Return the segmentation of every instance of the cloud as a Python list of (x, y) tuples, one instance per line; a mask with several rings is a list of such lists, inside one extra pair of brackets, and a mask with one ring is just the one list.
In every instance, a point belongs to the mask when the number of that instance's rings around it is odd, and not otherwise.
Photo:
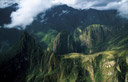
[(34, 18), (35, 17), (40, 13), (43, 11), (44, 11), (52, 6), (51, 2), (49, 1), (51, 0), (22, 0), (17, 4), (19, 4), (18, 7), (19, 9), (11, 14), (11, 19), (12, 17), (11, 21), (12, 20), (11, 24), (5, 26), (10, 28), (20, 26), (24, 29), (25, 27), (33, 22)]
[(18, 3), (20, 1), (18, 0), (0, 0), (0, 8), (5, 8), (12, 5), (13, 4)]
[(120, 16), (125, 17), (123, 18), (128, 18), (128, 0), (54, 0), (57, 2), (55, 3), (68, 4), (66, 5), (70, 6), (74, 8), (81, 9), (87, 9), (91, 8), (99, 10), (105, 10), (114, 9), (118, 11)]
[(119, 7), (118, 10), (119, 11), (121, 16), (128, 19), (128, 0), (127, 2), (123, 2), (125, 3)]
[(66, 5), (70, 6), (74, 8), (81, 9), (87, 9), (92, 8), (100, 10), (103, 10), (114, 9), (118, 10), (120, 16), (127, 18), (128, 18), (128, 0), (22, 0), (18, 2), (19, 6), (18, 4), (19, 9), (15, 12), (14, 11), (11, 15), (12, 20), (11, 24), (7, 25), (6, 26), (10, 28), (18, 26), (20, 26), (24, 28), (28, 25), (32, 23), (34, 19), (39, 13), (43, 12), (54, 5), (61, 4), (68, 4)]

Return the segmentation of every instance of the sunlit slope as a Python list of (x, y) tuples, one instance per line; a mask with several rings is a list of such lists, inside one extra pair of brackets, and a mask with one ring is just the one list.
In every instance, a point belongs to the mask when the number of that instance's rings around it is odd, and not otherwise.
[(127, 82), (127, 77), (128, 71), (127, 73), (128, 65), (128, 53), (127, 49), (125, 50), (120, 50), (106, 51), (93, 54), (86, 55), (77, 53), (73, 53), (62, 55), (64, 56), (60, 55), (56, 56), (57, 55), (53, 54), (48, 58), (47, 64), (42, 64), (46, 67), (44, 68), (37, 68), (29, 74), (27, 78), (27, 82), (32, 82), (30, 81), (37, 82), (43, 81), (46, 82), (125, 82), (125, 81)]
[(128, 66), (128, 54), (127, 41), (128, 37), (127, 36), (127, 32), (122, 34), (121, 34), (112, 38), (111, 40), (107, 41), (106, 45), (101, 47), (106, 47), (106, 50), (94, 53), (95, 54), (88, 54), (76, 53), (58, 54), (53, 53), (51, 54), (45, 53), (44, 57), (43, 55), (41, 66), (37, 67), (39, 68), (35, 68), (28, 74), (27, 78), (27, 82), (41, 82), (39, 81), (48, 82), (127, 82), (128, 70), (127, 72)]

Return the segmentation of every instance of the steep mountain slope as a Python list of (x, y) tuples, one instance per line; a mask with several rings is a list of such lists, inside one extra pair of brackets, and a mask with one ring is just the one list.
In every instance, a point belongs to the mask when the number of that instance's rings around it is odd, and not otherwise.
[(118, 26), (120, 27), (114, 26), (116, 27), (112, 26), (110, 26), (95, 24), (91, 24), (93, 25), (90, 25), (86, 27), (82, 28), (84, 27), (78, 27), (74, 32), (74, 39), (77, 44), (79, 44), (79, 49), (80, 47), (86, 49), (81, 51), (83, 51), (83, 53), (94, 53), (100, 51), (106, 50), (108, 46), (107, 43), (113, 39), (113, 37), (118, 37), (120, 36), (122, 32), (126, 33), (128, 32), (125, 32), (128, 28), (124, 26)]
[(73, 37), (72, 36), (68, 34), (69, 33), (64, 31), (62, 32), (61, 32), (57, 35), (55, 40), (53, 44), (53, 52), (56, 54), (60, 54), (58, 55), (62, 54), (74, 52), (76, 51), (75, 46), (75, 42), (73, 41)]
[(19, 40), (14, 46), (4, 53), (0, 54), (0, 79), (2, 82), (6, 82), (4, 81), (9, 82), (7, 81), (14, 82), (25, 82), (25, 81), (27, 74), (29, 71), (30, 70), (36, 65), (37, 66), (40, 62), (40, 60), (42, 56), (42, 51), (40, 47), (35, 43), (34, 39), (25, 32), (21, 35), (21, 36)]
[[(123, 28), (121, 27), (126, 27), (128, 24), (127, 25), (128, 20), (119, 16), (117, 11), (115, 10), (99, 10), (91, 9), (81, 10), (75, 9), (66, 5), (58, 5), (60, 6), (55, 6), (48, 10), (44, 13), (39, 14), (37, 18), (35, 18), (34, 22), (30, 25), (27, 27), (26, 31), (30, 33), (34, 38), (41, 46), (44, 50), (48, 48), (47, 47), (51, 45), (53, 42), (58, 33), (64, 30), (68, 31), (72, 33), (77, 28), (81, 26), (82, 27), (86, 27), (93, 24), (97, 24), (104, 25), (108, 27), (112, 27), (113, 29), (110, 29), (113, 31), (116, 26), (118, 29), (119, 27), (118, 31), (121, 31), (119, 30)], [(1, 12), (0, 15), (1, 18), (2, 20), (0, 24), (3, 25), (10, 22), (10, 16), (11, 12), (16, 10), (16, 5), (17, 7), (16, 3), (15, 5), (9, 7), (5, 9), (1, 9), (0, 12)], [(3, 17), (8, 17), (6, 18), (2, 18)], [(50, 38), (46, 37), (49, 36)], [(6, 15), (8, 16), (3, 16)], [(50, 42), (50, 45), (49, 44)]]
[(9, 29), (5, 28), (7, 29), (1, 28), (0, 29), (0, 53), (1, 53), (7, 50), (13, 45), (14, 45), (19, 38), (21, 34), (22, 31), (15, 29)]
[[(28, 75), (27, 82), (41, 82), (39, 81), (48, 82), (127, 82), (128, 73), (127, 68), (128, 70), (128, 53), (127, 49), (128, 49), (126, 44), (128, 43), (128, 37), (122, 34), (117, 37), (113, 38), (110, 42), (117, 44), (120, 44), (117, 46), (126, 46), (116, 49), (114, 49), (117, 45), (111, 47), (111, 50), (108, 50), (92, 54), (85, 55), (85, 54), (76, 53), (62, 54), (64, 55), (51, 54), (43, 56), (42, 62), (40, 68), (37, 73), (33, 71)], [(33, 69), (37, 71), (37, 69), (35, 68)], [(111, 45), (107, 45), (108, 47)], [(60, 49), (64, 50), (61, 48), (60, 48)], [(127, 31), (126, 34), (127, 36)], [(104, 47), (103, 45), (102, 47)]]
[[(35, 20), (32, 24), (25, 29), (26, 32), (23, 33), (17, 43), (16, 40), (20, 35), (21, 31), (17, 31), (14, 29), (6, 29), (0, 28), (0, 43), (7, 48), (0, 48), (3, 53), (0, 53), (0, 81), (5, 82), (63, 82), (127, 82), (128, 80), (128, 26), (128, 20), (118, 16), (118, 12), (114, 10), (110, 10), (100, 11), (93, 9), (84, 10), (80, 10), (74, 9), (65, 5), (59, 5), (61, 6), (56, 6), (46, 11), (46, 13), (41, 13)], [(6, 41), (6, 40), (10, 42), (3, 44), (2, 42)], [(5, 49), (9, 48), (6, 52)], [(10, 46), (6, 46), (9, 43)], [(40, 46), (38, 44), (39, 42)]]
[(65, 30), (69, 31), (69, 29), (72, 30), (76, 29), (79, 26), (87, 26), (93, 24), (109, 25), (114, 26), (119, 25), (119, 26), (123, 25), (127, 23), (127, 20), (123, 18), (122, 18), (119, 16), (117, 11), (115, 10), (100, 10), (102, 11), (93, 9), (80, 10), (69, 7), (66, 5), (58, 5), (60, 6), (56, 6), (48, 10), (44, 13), (41, 13), (38, 17), (37, 19), (36, 17), (35, 23), (37, 23), (43, 25), (50, 25), (47, 27), (53, 28), (59, 31)]
[(113, 39), (109, 41), (107, 45), (108, 45), (108, 48), (106, 49), (111, 50), (120, 49), (124, 49), (128, 47), (128, 42), (127, 44), (128, 40), (128, 30), (124, 31), (126, 32), (121, 32), (121, 33), (116, 35)]
[[(48, 45), (49, 44), (45, 44), (46, 42), (47, 41), (42, 40), (47, 34), (51, 36), (52, 35), (53, 35), (51, 44), (59, 32), (63, 31), (67, 31), (72, 34), (76, 28), (81, 27), (85, 28), (86, 27), (93, 24), (97, 24), (104, 25), (111, 28), (108, 28), (113, 31), (117, 27), (116, 31), (119, 31), (128, 25), (128, 23), (127, 25), (128, 20), (119, 16), (117, 11), (115, 10), (103, 10), (101, 11), (93, 9), (81, 10), (76, 9), (69, 7), (66, 5), (58, 5), (60, 6), (56, 6), (48, 10), (44, 13), (39, 14), (37, 18), (35, 18), (35, 20), (31, 25), (26, 28), (27, 32), (29, 32), (42, 47), (42, 48), (46, 49)], [(114, 29), (111, 29), (112, 27)], [(52, 32), (52, 33), (49, 32), (53, 31)]]
[[(0, 75), (0, 79), (3, 81), (7, 81), (9, 80), (13, 82), (127, 82), (128, 77), (127, 79), (128, 73), (127, 71), (128, 67), (128, 61), (127, 63), (128, 58), (127, 43), (128, 43), (127, 30), (122, 33), (123, 34), (118, 34), (115, 36), (109, 36), (108, 32), (111, 35), (116, 32), (110, 33), (112, 32), (105, 28), (109, 28), (102, 25), (92, 25), (85, 28), (85, 29), (80, 31), (80, 28), (77, 28), (77, 31), (82, 32), (77, 34), (79, 35), (85, 36), (79, 41), (83, 41), (83, 38), (87, 38), (86, 37), (87, 34), (90, 38), (89, 39), (90, 41), (92, 37), (95, 41), (96, 39), (95, 44), (99, 44), (105, 41), (107, 42), (105, 46), (101, 46), (106, 48), (105, 51), (98, 51), (98, 53), (90, 54), (74, 53), (72, 53), (76, 51), (70, 51), (70, 49), (77, 49), (78, 46), (73, 44), (74, 43), (73, 38), (70, 38), (72, 35), (67, 32), (64, 31), (59, 33), (55, 39), (53, 45), (53, 50), (56, 50), (55, 51), (51, 53), (52, 52), (45, 51), (43, 55), (42, 54), (42, 50), (36, 44), (32, 37), (30, 36), (26, 33), (24, 33), (14, 47), (13, 47), (7, 52), (2, 55), (2, 53), (0, 58), (1, 62), (0, 69), (1, 74)], [(86, 41), (87, 43), (89, 42), (85, 39), (85, 43)], [(91, 37), (90, 34), (94, 34)], [(79, 40), (79, 38), (80, 37), (75, 38)], [(106, 37), (103, 39), (101, 37)], [(108, 35), (108, 39), (107, 36), (104, 35)], [(107, 30), (102, 30), (105, 29)], [(109, 38), (112, 37), (114, 38)]]
[(60, 60), (55, 57), (56, 58), (52, 57), (49, 61), (49, 64), (50, 62), (48, 73), (47, 71), (46, 75), (42, 75), (45, 77), (41, 78), (42, 77), (35, 78), (37, 79), (33, 82), (39, 82), (42, 78), (43, 80), (41, 81), (50, 82), (84, 82), (127, 82), (127, 71), (128, 64), (126, 60), (127, 58), (127, 50), (121, 50), (119, 51), (110, 51), (102, 52), (95, 54), (90, 55), (86, 55), (75, 53), (69, 54), (65, 54), (63, 58), (63, 56), (60, 57)]

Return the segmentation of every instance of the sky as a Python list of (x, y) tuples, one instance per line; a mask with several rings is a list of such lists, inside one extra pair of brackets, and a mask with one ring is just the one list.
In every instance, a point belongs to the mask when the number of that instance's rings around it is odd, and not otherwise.
[(0, 8), (4, 8), (11, 5), (11, 4), (18, 3), (18, 10), (14, 12), (12, 12), (11, 17), (11, 22), (12, 20), (11, 24), (6, 25), (6, 27), (12, 28), (17, 26), (21, 26), (23, 29), (28, 25), (30, 25), (33, 21), (34, 19), (39, 13), (44, 12), (48, 9), (55, 5), (61, 4), (65, 4), (71, 7), (79, 9), (87, 9), (92, 8), (100, 10), (103, 10), (114, 9), (118, 11), (120, 16), (127, 18), (128, 18), (128, 0), (0, 0)]

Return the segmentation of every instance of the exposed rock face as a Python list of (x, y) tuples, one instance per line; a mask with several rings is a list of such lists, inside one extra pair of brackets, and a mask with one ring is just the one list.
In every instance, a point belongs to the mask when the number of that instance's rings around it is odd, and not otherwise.
[[(77, 10), (63, 5), (59, 7), (55, 7), (51, 10), (46, 11), (46, 15), (44, 15), (41, 20), (37, 18), (26, 30), (33, 35), (37, 42), (39, 42), (43, 49), (45, 50), (42, 56), (42, 51), (40, 47), (36, 43), (34, 39), (27, 33), (23, 33), (21, 37), (17, 43), (7, 51), (4, 53), (0, 54), (0, 81), (5, 82), (127, 82), (128, 80), (128, 31), (124, 32), (124, 27), (126, 28), (125, 24), (128, 22), (124, 19), (117, 16), (117, 12), (114, 10), (100, 11), (92, 9), (86, 10)], [(2, 41), (6, 43), (0, 43), (0, 44), (4, 44), (8, 46), (5, 40)], [(6, 37), (0, 37), (0, 40), (3, 39)], [(64, 30), (68, 30), (68, 32), (62, 31)], [(78, 28), (78, 26), (82, 26)], [(5, 36), (7, 35), (2, 35)]]
[(118, 32), (119, 34), (121, 30), (123, 32), (124, 29), (121, 29), (124, 27), (120, 27), (120, 29), (117, 27), (106, 26), (97, 24), (92, 24), (94, 25), (91, 25), (87, 27), (84, 28), (80, 27), (75, 30), (74, 35), (74, 39), (76, 43), (79, 43), (80, 47), (84, 47), (85, 50), (82, 50), (86, 52), (84, 53), (94, 53), (100, 51), (106, 50), (108, 46), (106, 45), (112, 38), (113, 40), (113, 37), (117, 36)]
[(81, 28), (77, 28), (75, 32), (74, 33), (74, 37), (76, 40), (76, 42), (80, 41), (79, 42), (81, 46), (86, 46), (88, 49), (88, 53), (93, 53), (97, 51), (98, 50), (102, 50), (99, 48), (101, 48), (100, 44), (101, 45), (105, 42), (106, 38), (106, 34), (109, 32), (109, 28), (102, 26), (104, 25), (100, 25), (94, 24), (96, 25), (92, 25), (87, 27), (83, 29)]
[[(100, 52), (96, 54), (93, 54), (87, 55), (76, 53), (65, 54), (64, 56), (60, 56), (53, 54), (49, 57), (48, 62), (48, 64), (45, 64), (46, 69), (45, 67), (43, 70), (45, 71), (38, 72), (34, 80), (31, 80), (35, 77), (31, 76), (36, 73), (32, 72), (29, 76), (28, 82), (32, 82), (30, 81), (37, 82), (39, 81), (52, 82), (50, 81), (55, 82), (126, 82), (127, 78), (128, 71), (126, 71), (128, 67), (128, 64), (126, 63), (127, 55), (127, 50), (123, 50), (117, 51), (119, 50), (112, 50), (114, 51), (110, 51)], [(41, 75), (43, 76), (40, 76)]]
[[(118, 17), (118, 12), (115, 10), (103, 10), (101, 11), (93, 9), (81, 10), (76, 9), (69, 7), (66, 5), (58, 5), (60, 6), (56, 6), (46, 11), (44, 15), (44, 13), (41, 13), (31, 25), (26, 28), (27, 31), (32, 34), (32, 35), (35, 39), (41, 46), (41, 47), (45, 49), (50, 45), (44, 44), (48, 41), (41, 41), (45, 36), (46, 35), (50, 33), (46, 31), (49, 31), (51, 29), (56, 30), (58, 33), (64, 30), (68, 31), (70, 33), (74, 32), (75, 29), (80, 26), (85, 27), (86, 27), (93, 24), (98, 24), (110, 26), (118, 26), (119, 28), (124, 25), (127, 24), (128, 20), (124, 19), (119, 16)], [(77, 51), (83, 53), (83, 47), (87, 53), (87, 50), (88, 52), (91, 50), (88, 50), (84, 47), (86, 46), (82, 46), (82, 48), (81, 48), (77, 45), (79, 48), (78, 47)], [(56, 36), (56, 34), (53, 34), (49, 36)], [(37, 35), (40, 33), (42, 33), (41, 35)], [(92, 51), (93, 52), (96, 50)], [(51, 37), (50, 38), (51, 40)]]
[[(82, 30), (78, 29), (80, 35), (84, 36), (83, 38), (72, 38), (71, 35), (66, 32), (65, 31), (58, 34), (54, 42), (53, 47), (53, 53), (51, 53), (45, 52), (43, 56), (40, 48), (35, 42), (33, 38), (26, 33), (24, 33), (14, 47), (6, 53), (4, 55), (6, 60), (2, 61), (6, 63), (4, 63), (0, 65), (1, 66), (0, 70), (1, 74), (0, 75), (0, 79), (3, 81), (7, 81), (9, 80), (15, 82), (38, 82), (42, 81), (47, 82), (123, 82), (127, 82), (128, 70), (127, 72), (128, 66), (128, 57), (127, 55), (128, 53), (126, 44), (128, 41), (127, 33), (119, 36), (117, 37), (113, 37), (115, 38), (109, 43), (114, 45), (111, 47), (111, 51), (104, 51), (93, 54), (88, 54), (88, 55), (77, 53), (73, 53), (71, 52), (75, 52), (75, 48), (77, 51), (77, 45), (74, 46), (74, 41), (78, 41), (82, 42), (82, 40), (87, 47), (87, 43), (91, 46), (92, 45), (99, 44), (105, 41), (106, 39), (99, 38), (102, 37), (106, 37), (107, 30), (103, 30), (104, 27), (99, 27), (98, 25), (98, 28), (96, 26), (92, 28), (87, 27), (88, 33), (86, 30)], [(92, 38), (96, 40), (96, 42), (90, 41), (92, 42), (86, 42), (87, 36), (89, 36), (89, 40), (91, 40), (90, 38)], [(112, 49), (114, 47), (124, 46), (125, 45), (125, 47), (116, 49), (116, 50)], [(11, 55), (11, 57), (7, 59), (6, 55)], [(116, 45), (113, 43), (119, 44), (118, 46), (114, 46)], [(82, 31), (84, 32), (86, 33), (82, 33)], [(97, 30), (99, 33), (95, 33), (97, 32)], [(104, 35), (100, 34), (104, 33)], [(100, 32), (99, 31), (102, 31), (104, 32)], [(93, 34), (93, 36), (90, 35)], [(84, 37), (86, 38), (85, 40)]]
[(63, 54), (68, 53), (75, 52), (75, 44), (71, 35), (64, 31), (62, 32), (60, 32), (57, 36), (53, 44), (53, 52), (56, 54)]
[[(119, 36), (122, 35), (120, 32), (121, 31), (125, 33), (124, 28), (125, 27), (113, 27), (102, 25), (96, 24), (94, 24), (87, 27), (83, 28), (82, 27), (78, 27), (74, 32), (74, 34), (67, 34), (69, 33), (65, 32), (64, 31), (59, 33), (56, 38), (53, 44), (53, 51), (57, 54), (63, 54), (73, 52), (88, 54), (89, 53), (95, 53), (100, 51), (104, 51), (108, 49), (112, 49), (112, 47), (115, 48), (111, 45), (116, 45), (115, 42), (114, 38), (116, 39), (118, 36), (123, 37), (127, 42), (127, 38), (124, 36), (128, 35), (126, 34), (122, 36)], [(124, 41), (121, 42), (123, 43), (117, 42), (121, 44), (120, 45), (124, 43)], [(117, 40), (121, 40), (119, 37)], [(117, 35), (118, 33), (121, 35)]]

